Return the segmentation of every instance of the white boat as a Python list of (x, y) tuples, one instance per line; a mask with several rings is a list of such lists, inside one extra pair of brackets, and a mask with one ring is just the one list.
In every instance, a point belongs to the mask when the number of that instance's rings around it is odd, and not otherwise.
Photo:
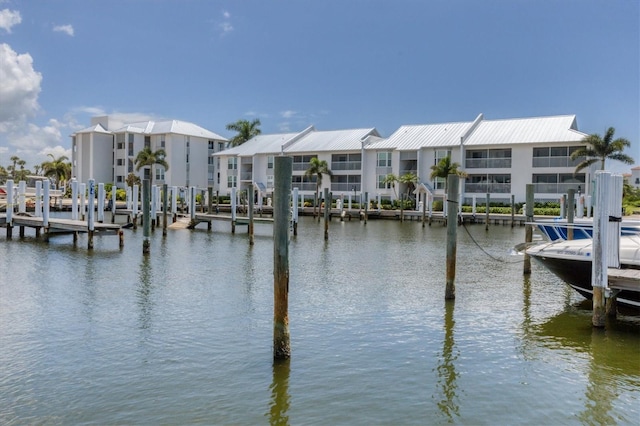
[[(540, 219), (528, 224), (534, 225), (540, 233), (547, 241), (568, 240), (568, 230), (573, 228), (573, 239), (588, 239), (592, 238), (593, 232), (593, 218), (587, 218), (575, 219), (572, 225), (568, 223), (566, 218), (555, 218), (551, 219)], [(621, 235), (629, 235), (640, 234), (640, 220), (624, 219), (621, 222)]]
[[(591, 276), (592, 278), (592, 238), (583, 238), (572, 240), (565, 240), (559, 239), (555, 241), (538, 243), (525, 249), (527, 253), (564, 281), (584, 297), (591, 299), (593, 294)], [(621, 236), (619, 253), (621, 269), (640, 269), (640, 234)], [(640, 284), (637, 288), (620, 290), (617, 296), (618, 303), (640, 311)]]

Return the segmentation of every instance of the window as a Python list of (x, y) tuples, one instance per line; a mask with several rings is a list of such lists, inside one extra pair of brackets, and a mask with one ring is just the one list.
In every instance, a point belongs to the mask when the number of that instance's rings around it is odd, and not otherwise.
[(128, 135), (128, 140), (129, 144), (133, 144), (134, 142), (134, 134), (130, 133)]
[(209, 171), (208, 174), (208, 181), (213, 181), (214, 179), (214, 173), (213, 171)]
[(214, 150), (214, 141), (210, 140), (208, 142), (208, 149), (210, 150)]
[(155, 179), (158, 181), (164, 181), (165, 177), (165, 171), (164, 167), (158, 166), (156, 166), (155, 171)]
[(208, 165), (213, 165), (215, 164), (214, 160), (215, 161), (214, 157), (209, 156), (208, 159)]
[(506, 149), (500, 149), (470, 150), (466, 151), (465, 158), (465, 168), (511, 168), (511, 160), (512, 152), (510, 148)]
[(120, 176), (120, 175), (116, 177), (116, 182), (120, 183), (124, 182), (124, 176)]
[(267, 188), (268, 188), (272, 189), (274, 186), (274, 175), (267, 175)]
[(377, 155), (377, 167), (391, 167), (391, 152), (378, 152)]
[(161, 140), (160, 145), (162, 149), (164, 149), (166, 145), (165, 140), (165, 135), (161, 135)]
[(145, 167), (143, 175), (143, 179), (150, 179), (150, 170), (146, 168)]
[(125, 146), (124, 142), (118, 142), (117, 145), (117, 149), (120, 150), (124, 149), (125, 147)]
[(237, 157), (229, 157), (228, 160), (227, 170), (237, 170)]
[(227, 186), (228, 188), (232, 188), (236, 187), (237, 176), (228, 176), (227, 179)]
[(574, 167), (584, 160), (584, 157), (580, 157), (573, 160), (570, 158), (572, 153), (581, 148), (581, 146), (560, 146), (556, 147), (539, 147), (533, 148), (533, 152), (532, 167)]
[(123, 166), (124, 164), (124, 159), (117, 159), (117, 166)]
[(377, 180), (377, 188), (380, 189), (388, 189), (392, 186), (391, 185), (390, 183), (385, 181), (387, 175), (378, 175)]
[(218, 151), (220, 151), (224, 150), (225, 146), (225, 143), (223, 142), (218, 142)]
[(151, 148), (151, 137), (149, 136), (145, 136), (144, 139), (144, 147), (147, 148)]
[(274, 167), (274, 156), (268, 156), (267, 159), (267, 169), (273, 169)]

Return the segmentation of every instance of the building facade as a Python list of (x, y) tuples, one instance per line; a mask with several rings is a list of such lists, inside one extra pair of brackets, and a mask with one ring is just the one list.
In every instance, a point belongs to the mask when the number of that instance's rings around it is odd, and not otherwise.
[(299, 133), (261, 135), (240, 146), (214, 154), (220, 161), (220, 174), (228, 180), (219, 188), (222, 194), (234, 187), (241, 189), (254, 185), (269, 194), (273, 180), (273, 156), (286, 155), (293, 157), (292, 185), (311, 198), (316, 189), (315, 179), (303, 176), (313, 156), (326, 161), (334, 176), (323, 179), (321, 190), (328, 188), (336, 198), (348, 194), (362, 200), (362, 193), (367, 193), (369, 199), (396, 199), (408, 191), (411, 198), (418, 194), (408, 183), (390, 183), (386, 177), (391, 174), (398, 177), (409, 174), (416, 175), (415, 189), (422, 187), (432, 200), (444, 197), (444, 179), (430, 179), (432, 166), (448, 155), (468, 175), (461, 182), (461, 200), (470, 205), (475, 197), (482, 202), (488, 193), (492, 201), (509, 203), (513, 194), (517, 202), (524, 202), (526, 193), (526, 184), (534, 184), (536, 201), (558, 201), (569, 188), (584, 194), (591, 192), (591, 168), (574, 174), (575, 166), (583, 159), (571, 160), (572, 152), (584, 145), (581, 141), (587, 135), (577, 130), (577, 121), (574, 115), (497, 120), (486, 120), (481, 113), (474, 121), (403, 126), (387, 138), (382, 138), (375, 129), (361, 129), (321, 132), (311, 127)]
[[(192, 123), (175, 120), (128, 123), (115, 122), (108, 116), (92, 118), (91, 127), (72, 134), (72, 174), (79, 182), (85, 182), (92, 178), (98, 182), (113, 183), (119, 188), (125, 188), (127, 176), (132, 173), (143, 179), (152, 178), (154, 184), (165, 184), (182, 187), (196, 186), (203, 187), (214, 186), (218, 180), (219, 171), (212, 155), (216, 152), (224, 150), (227, 146), (227, 139)], [(135, 158), (147, 146), (153, 151), (163, 149), (166, 153), (165, 159), (169, 165), (168, 171), (158, 165), (135, 170)]]

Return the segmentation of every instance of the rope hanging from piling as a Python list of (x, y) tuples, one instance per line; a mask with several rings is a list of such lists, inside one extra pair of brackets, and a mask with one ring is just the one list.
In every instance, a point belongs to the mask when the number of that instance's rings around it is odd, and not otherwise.
[(513, 264), (517, 263), (524, 262), (524, 259), (521, 259), (513, 261), (509, 261), (502, 259), (496, 257), (486, 251), (475, 239), (471, 234), (464, 223), (463, 222), (462, 226), (465, 230), (467, 234), (478, 248), (485, 254), (493, 260), (494, 260), (501, 263)]

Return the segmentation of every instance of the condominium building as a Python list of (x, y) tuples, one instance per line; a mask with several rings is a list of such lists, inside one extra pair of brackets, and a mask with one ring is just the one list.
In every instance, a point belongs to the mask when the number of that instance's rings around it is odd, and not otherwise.
[(375, 128), (332, 131), (317, 131), (313, 126), (299, 133), (260, 135), (242, 145), (214, 154), (220, 160), (221, 192), (235, 187), (242, 189), (252, 185), (267, 194), (272, 190), (273, 176), (273, 156), (285, 155), (293, 157), (292, 185), (310, 197), (315, 191), (315, 178), (303, 176), (312, 157), (327, 161), (333, 176), (322, 179), (322, 189), (327, 188), (336, 196), (351, 194), (361, 197), (366, 192), (370, 198), (395, 199), (408, 189), (406, 184), (392, 184), (385, 178), (390, 174), (401, 176), (410, 173), (417, 175), (416, 189), (437, 198), (444, 196), (444, 179), (430, 179), (432, 166), (445, 157), (450, 156), (468, 176), (461, 183), (461, 201), (468, 203), (475, 197), (484, 199), (488, 193), (492, 201), (509, 202), (513, 194), (517, 203), (525, 200), (526, 184), (534, 184), (536, 200), (557, 200), (570, 189), (587, 194), (591, 189), (591, 168), (574, 175), (575, 167), (582, 159), (571, 160), (571, 154), (583, 144), (582, 139), (587, 135), (578, 130), (575, 115), (493, 120), (486, 120), (481, 113), (474, 121), (402, 126), (387, 138), (382, 138)]
[[(218, 170), (212, 154), (225, 149), (228, 142), (226, 138), (192, 123), (176, 120), (123, 123), (108, 116), (92, 117), (91, 127), (75, 132), (72, 136), (72, 175), (81, 182), (85, 182), (92, 178), (98, 182), (113, 183), (120, 188), (124, 188), (128, 174), (133, 173), (142, 179), (153, 177), (154, 184), (167, 184), (171, 186), (187, 187), (191, 186), (206, 187), (215, 185), (218, 179)], [(166, 154), (165, 159), (169, 166), (168, 170), (158, 165), (135, 170), (135, 157), (144, 147), (149, 147), (153, 152), (163, 148)]]

